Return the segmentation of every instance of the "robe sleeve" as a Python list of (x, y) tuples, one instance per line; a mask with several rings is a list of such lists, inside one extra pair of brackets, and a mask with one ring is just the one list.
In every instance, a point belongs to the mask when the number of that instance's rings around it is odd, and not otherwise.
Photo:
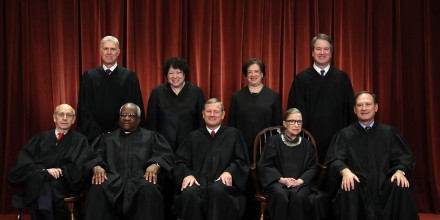
[(148, 102), (147, 112), (146, 123), (146, 128), (153, 131), (157, 131), (158, 130), (157, 125), (158, 124), (157, 120), (158, 116), (157, 118), (158, 101), (157, 88), (156, 88), (154, 89), (153, 89), (150, 95)]
[(262, 186), (265, 187), (269, 186), (269, 185), (277, 180), (282, 177), (282, 172), (276, 167), (275, 162), (277, 156), (277, 152), (275, 144), (275, 138), (271, 137), (264, 147), (258, 163), (257, 170)]
[(228, 125), (232, 127), (237, 127), (237, 108), (238, 104), (237, 103), (236, 96), (235, 93), (232, 97), (230, 106), (229, 113)]
[(275, 104), (274, 102), (273, 116), (272, 116), (274, 124), (272, 125), (282, 125), (282, 114), (283, 116), (282, 109), (282, 104), (281, 97), (278, 93), (276, 96)]
[(126, 98), (127, 102), (131, 102), (139, 106), (141, 113), (140, 120), (141, 118), (140, 125), (141, 127), (145, 127), (145, 114), (143, 102), (142, 93), (140, 87), (139, 81), (137, 76), (136, 73), (131, 71), (131, 75), (130, 79), (129, 86), (127, 89), (127, 96)]
[(153, 151), (151, 156), (147, 163), (148, 164), (158, 163), (161, 167), (167, 171), (171, 171), (173, 167), (174, 155), (172, 150), (171, 147), (166, 139), (161, 135), (155, 132), (152, 132), (152, 136), (154, 145), (152, 149)]
[(344, 136), (340, 130), (333, 138), (330, 144), (326, 157), (325, 164), (338, 172), (342, 170), (343, 169), (349, 167), (344, 163), (347, 159), (348, 144)]
[(187, 137), (178, 148), (175, 157), (175, 169), (174, 167), (177, 184), (177, 185), (181, 185), (181, 184), (183, 180), (186, 176), (193, 175), (195, 176), (194, 172), (192, 169), (191, 157), (192, 153), (191, 142), (191, 138)]
[(85, 180), (85, 176), (83, 175), (82, 168), (85, 159), (87, 155), (91, 152), (91, 148), (89, 146), (87, 138), (77, 133), (70, 141), (68, 148), (68, 153), (67, 154), (61, 163), (61, 167), (60, 167), (63, 171), (63, 176), (64, 180), (69, 186), (72, 190), (79, 193), (82, 189)]
[(39, 158), (37, 157), (38, 153), (38, 146), (41, 140), (41, 135), (37, 135), (32, 138), (20, 152), (17, 159), (17, 163), (15, 167), (11, 169), (7, 177), (8, 181), (12, 184), (16, 184), (20, 185), (24, 183), (29, 177), (32, 173), (41, 171), (46, 168), (39, 162)]
[(248, 176), (248, 174), (250, 169), (249, 165), (249, 161), (246, 143), (242, 134), (240, 130), (236, 130), (235, 135), (236, 133), (235, 142), (235, 157), (230, 164), (225, 170), (225, 171), (230, 173), (232, 176), (232, 180), (233, 184), (239, 187), (240, 189), (245, 190), (246, 188), (246, 183)]
[(303, 82), (302, 78), (302, 74), (298, 74), (292, 83), (291, 90), (290, 88), (288, 99), (288, 109), (292, 108), (296, 108), (300, 110), (302, 114), (303, 118), (305, 122), (307, 121), (307, 117), (308, 115), (306, 107), (306, 91), (305, 87), (307, 82)]
[(202, 110), (203, 112), (205, 102), (205, 98), (202, 90), (201, 89), (197, 89), (199, 90), (199, 95), (197, 97), (197, 105), (196, 118), (198, 119), (197, 124), (198, 125), (197, 128), (199, 128), (205, 125), (205, 122), (202, 115)]
[(392, 176), (396, 170), (402, 170), (408, 178), (412, 177), (413, 171), (415, 167), (415, 161), (410, 147), (404, 139), (395, 128), (392, 129), (393, 136), (391, 149), (390, 168), (387, 173), (387, 176)]
[(90, 100), (92, 87), (91, 83), (91, 79), (86, 71), (81, 78), (80, 86), (79, 90), (78, 101), (77, 127), (79, 132), (83, 134), (90, 140), (102, 133), (102, 129), (97, 123), (91, 111), (91, 102), (94, 100)]
[(308, 140), (303, 140), (304, 142), (304, 146), (306, 150), (304, 161), (304, 165), (305, 169), (302, 173), (299, 178), (301, 178), (304, 182), (304, 183), (308, 185), (312, 185), (317, 173), (317, 162), (315, 159), (314, 154), (315, 156), (314, 148)]

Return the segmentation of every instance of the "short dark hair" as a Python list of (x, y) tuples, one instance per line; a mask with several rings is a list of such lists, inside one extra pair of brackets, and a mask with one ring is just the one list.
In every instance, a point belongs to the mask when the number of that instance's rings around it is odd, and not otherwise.
[(373, 98), (374, 104), (377, 104), (378, 103), (378, 99), (377, 95), (368, 91), (361, 91), (355, 95), (354, 99), (353, 106), (356, 106), (357, 99), (360, 95), (364, 94), (368, 94), (372, 96)]
[(183, 75), (184, 73), (186, 80), (189, 76), (189, 66), (186, 60), (182, 58), (178, 57), (169, 57), (165, 62), (163, 66), (163, 75), (166, 77), (171, 66), (172, 67), (175, 69), (179, 69), (183, 71)]
[(311, 44), (311, 49), (313, 52), (315, 45), (315, 44), (318, 39), (325, 40), (330, 43), (330, 49), (333, 53), (333, 39), (329, 36), (323, 33), (321, 33), (319, 34), (313, 38), (312, 37)]
[(246, 77), (247, 77), (247, 71), (250, 65), (257, 64), (260, 68), (260, 69), (263, 74), (264, 77), (266, 73), (265, 70), (265, 64), (260, 60), (256, 58), (251, 58), (249, 59), (243, 63), (242, 70), (243, 75)]

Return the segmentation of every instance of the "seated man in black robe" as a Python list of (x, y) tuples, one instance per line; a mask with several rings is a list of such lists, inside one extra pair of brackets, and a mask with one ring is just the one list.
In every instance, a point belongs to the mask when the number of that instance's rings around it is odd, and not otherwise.
[(32, 219), (61, 219), (65, 218), (67, 211), (63, 202), (64, 197), (79, 195), (83, 186), (82, 169), (83, 160), (90, 151), (87, 138), (81, 134), (69, 129), (75, 121), (75, 111), (70, 105), (64, 104), (57, 106), (53, 115), (53, 119), (55, 123), (55, 129), (38, 134), (32, 138), (20, 152), (18, 157), (16, 166), (12, 169), (8, 175), (8, 182), (19, 185), (24, 189), (24, 204), (30, 208), (30, 214)]
[(221, 125), (225, 114), (223, 104), (215, 98), (211, 98), (205, 104), (202, 113), (206, 126), (192, 132), (189, 135), (179, 147), (176, 153), (175, 172), (177, 182), (180, 186), (181, 192), (176, 199), (176, 210), (177, 214), (181, 220), (222, 219), (226, 219), (230, 220), (239, 219), (243, 215), (245, 208), (245, 201), (244, 192), (249, 169), (249, 162), (247, 148), (242, 133), (238, 130), (234, 128)]
[(410, 180), (415, 166), (415, 162), (409, 146), (395, 128), (375, 121), (374, 116), (378, 109), (377, 96), (371, 93), (363, 91), (355, 96), (354, 112), (358, 116), (358, 121), (343, 129), (335, 135), (330, 146), (325, 163), (329, 166), (329, 184), (342, 182), (333, 200), (333, 209), (336, 219), (342, 220), (363, 219), (368, 220), (372, 219), (385, 220), (390, 219), (409, 220), (419, 219), (411, 193)]
[(312, 209), (310, 196), (312, 195), (311, 187), (314, 183), (314, 181), (317, 171), (317, 162), (315, 158), (315, 149), (310, 141), (298, 135), (302, 129), (302, 116), (300, 111), (295, 108), (291, 108), (284, 113), (283, 122), (285, 129), (284, 133), (273, 136), (267, 143), (263, 149), (258, 165), (258, 174), (266, 195), (268, 206), (268, 213), (271, 219), (291, 219), (304, 220), (311, 219)]
[(108, 219), (112, 219), (116, 216), (126, 219), (159, 220), (163, 219), (164, 215), (162, 197), (159, 185), (157, 183), (159, 170), (169, 171), (172, 169), (173, 157), (172, 149), (165, 138), (159, 134), (139, 127), (141, 112), (140, 108), (131, 102), (121, 106), (119, 122), (120, 128), (110, 133), (106, 133), (97, 137), (93, 144), (95, 152), (86, 159), (85, 170), (93, 170), (92, 184), (88, 193), (86, 203), (85, 220)]

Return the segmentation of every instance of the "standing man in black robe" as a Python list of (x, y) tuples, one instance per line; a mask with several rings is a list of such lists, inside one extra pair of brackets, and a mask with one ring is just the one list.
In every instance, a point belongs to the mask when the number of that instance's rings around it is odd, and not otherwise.
[(16, 166), (12, 169), (8, 175), (8, 182), (19, 185), (24, 189), (24, 199), (25, 205), (29, 207), (32, 219), (66, 219), (67, 213), (63, 199), (66, 197), (79, 195), (83, 186), (82, 169), (83, 160), (90, 150), (86, 137), (70, 129), (75, 120), (75, 111), (69, 104), (62, 104), (57, 106), (53, 115), (53, 119), (55, 123), (55, 129), (41, 133), (33, 137), (28, 143), (20, 152), (18, 157)]
[(323, 164), (330, 141), (335, 133), (356, 120), (352, 110), (354, 93), (350, 79), (346, 73), (330, 65), (333, 49), (333, 42), (332, 38), (325, 34), (319, 34), (311, 40), (312, 57), (314, 58), (314, 62), (313, 66), (301, 72), (295, 77), (290, 90), (288, 100), (288, 109), (293, 108), (299, 109), (302, 113), (304, 122), (303, 127), (312, 133), (317, 144), (318, 161)]
[(93, 170), (92, 185), (87, 195), (85, 215), (85, 220), (108, 219), (113, 219), (116, 215), (128, 219), (159, 220), (164, 219), (164, 214), (162, 198), (158, 183), (158, 172), (162, 170), (169, 172), (172, 168), (173, 162), (173, 153), (170, 146), (164, 137), (157, 133), (139, 127), (141, 111), (139, 107), (131, 102), (121, 106), (119, 122), (120, 128), (110, 133), (106, 133), (99, 136), (94, 142), (93, 148), (96, 151), (88, 157), (85, 164), (86, 170)]
[(329, 167), (329, 179), (337, 179), (330, 182), (342, 182), (333, 199), (333, 210), (337, 220), (350, 220), (354, 219), (365, 220), (390, 220), (394, 219), (405, 220), (419, 219), (415, 205), (411, 194), (410, 181), (415, 166), (415, 162), (410, 148), (403, 138), (396, 129), (388, 125), (382, 124), (373, 118), (378, 109), (377, 98), (375, 94), (364, 91), (356, 95), (355, 100), (354, 111), (358, 118), (358, 121), (343, 129), (334, 136), (327, 155), (326, 163)]
[(120, 53), (119, 43), (118, 39), (112, 36), (106, 36), (101, 41), (100, 48), (100, 52), (102, 59), (102, 65), (88, 71), (83, 74), (81, 80), (78, 99), (78, 131), (82, 133), (88, 138), (90, 142), (97, 136), (102, 133), (109, 132), (118, 128), (117, 124), (118, 120), (119, 108), (124, 104), (130, 102), (134, 103), (140, 107), (141, 111), (140, 119), (142, 126), (144, 119), (144, 112), (143, 101), (139, 83), (136, 73), (117, 64), (117, 59)]
[(185, 220), (198, 220), (207, 219), (211, 220), (224, 219), (232, 220), (239, 219), (244, 214), (245, 206), (245, 201), (244, 192), (249, 169), (249, 161), (245, 141), (241, 132), (235, 128), (220, 125), (225, 115), (223, 103), (213, 97), (206, 102), (202, 113), (206, 126), (192, 132), (179, 147), (176, 153), (175, 172), (177, 183), (180, 185), (181, 193), (176, 199), (176, 212), (180, 219)]

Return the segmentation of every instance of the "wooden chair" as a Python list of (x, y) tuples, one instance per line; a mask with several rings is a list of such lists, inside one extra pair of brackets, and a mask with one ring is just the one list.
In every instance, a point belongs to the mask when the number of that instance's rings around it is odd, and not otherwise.
[[(75, 196), (73, 197), (68, 197), (64, 198), (64, 202), (67, 208), (68, 212), (68, 216), (69, 220), (75, 220), (75, 203), (81, 201), (81, 197), (79, 196)], [(22, 195), (14, 195), (12, 199), (12, 205), (13, 207), (18, 209), (18, 211), (17, 220), (21, 220), (22, 218), (22, 214), (25, 207), (24, 203), (24, 199)]]
[[(266, 143), (270, 138), (271, 136), (279, 134), (283, 132), (285, 128), (282, 126), (276, 126), (270, 127), (264, 129), (260, 132), (257, 135), (254, 142), (253, 157), (253, 162), (251, 165), (251, 173), (256, 189), (255, 199), (260, 203), (260, 220), (264, 220), (264, 217), (267, 204), (266, 203), (266, 198), (261, 184), (258, 177), (257, 172), (257, 164), (259, 160), (262, 151)], [(299, 135), (309, 140), (315, 148), (315, 159), (318, 164), (318, 175), (316, 184), (319, 189), (323, 182), (325, 177), (326, 171), (326, 167), (318, 163), (318, 158), (316, 150), (316, 143), (312, 135), (306, 129), (302, 129), (301, 133)]]

